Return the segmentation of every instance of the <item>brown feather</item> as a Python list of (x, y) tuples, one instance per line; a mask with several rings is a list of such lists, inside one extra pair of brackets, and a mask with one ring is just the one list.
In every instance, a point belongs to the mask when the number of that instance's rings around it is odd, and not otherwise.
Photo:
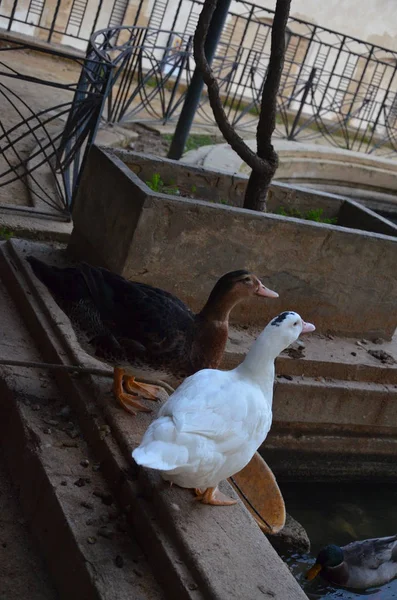
[(180, 299), (165, 291), (142, 283), (129, 281), (107, 270), (84, 264), (74, 267), (63, 268), (49, 266), (34, 257), (27, 257), (34, 271), (49, 289), (58, 303), (71, 320), (73, 326), (89, 353), (115, 366), (149, 367), (169, 372), (180, 379), (204, 368), (217, 368), (221, 362), (228, 337), (228, 324), (230, 312), (237, 303), (257, 292), (260, 281), (246, 270), (230, 272), (219, 279), (201, 312), (195, 315)]

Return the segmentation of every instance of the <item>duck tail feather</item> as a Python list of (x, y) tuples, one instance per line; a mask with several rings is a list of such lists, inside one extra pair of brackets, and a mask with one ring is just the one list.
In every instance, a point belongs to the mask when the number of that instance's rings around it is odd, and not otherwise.
[(31, 254), (26, 258), (36, 276), (50, 291), (56, 298), (60, 298), (66, 301), (76, 302), (83, 298), (89, 297), (89, 293), (84, 280), (78, 268), (74, 267), (59, 267), (46, 264)]
[(30, 254), (26, 259), (29, 263), (33, 271), (37, 277), (41, 281), (49, 288), (52, 289), (57, 279), (60, 279), (62, 276), (60, 268), (48, 265), (43, 262), (34, 256)]
[(150, 468), (162, 471), (171, 471), (186, 463), (188, 458), (188, 452), (186, 448), (171, 443), (159, 441), (151, 441), (148, 445), (138, 447), (132, 452), (132, 456), (137, 464)]

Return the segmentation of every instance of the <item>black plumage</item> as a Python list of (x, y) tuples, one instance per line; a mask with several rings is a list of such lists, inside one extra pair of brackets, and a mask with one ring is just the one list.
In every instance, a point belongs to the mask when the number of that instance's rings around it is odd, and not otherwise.
[(48, 265), (31, 255), (27, 259), (36, 275), (48, 288), (59, 305), (69, 317), (83, 346), (89, 353), (114, 366), (126, 369), (130, 367), (148, 367), (168, 372), (179, 380), (203, 368), (215, 368), (219, 366), (228, 337), (228, 320), (231, 309), (241, 300), (254, 294), (275, 297), (275, 293), (264, 287), (256, 276), (243, 269), (223, 275), (214, 287), (202, 311), (195, 315), (180, 299), (165, 291), (143, 283), (130, 281), (105, 269), (82, 263), (74, 267), (62, 268)]

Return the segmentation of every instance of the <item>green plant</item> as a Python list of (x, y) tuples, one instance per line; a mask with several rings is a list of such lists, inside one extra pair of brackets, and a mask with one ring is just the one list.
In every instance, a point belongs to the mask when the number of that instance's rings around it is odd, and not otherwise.
[(146, 183), (150, 189), (157, 192), (161, 192), (161, 190), (164, 185), (164, 184), (159, 173), (154, 173), (152, 176), (151, 180), (146, 181)]
[[(206, 145), (210, 145), (216, 143), (216, 137), (206, 134), (191, 134), (188, 138), (185, 147), (185, 152), (192, 150), (194, 150)], [(171, 143), (173, 134), (163, 134), (162, 136), (165, 141)]]
[(335, 217), (330, 218), (321, 216), (323, 215), (323, 208), (312, 209), (304, 213), (295, 208), (288, 208), (280, 207), (276, 210), (276, 214), (284, 216), (291, 217), (323, 223), (328, 224), (337, 224), (337, 218)]
[(156, 192), (174, 195), (179, 195), (179, 190), (172, 180), (168, 186), (163, 181), (159, 173), (154, 173), (149, 181), (145, 181), (149, 188)]
[(285, 209), (284, 207), (279, 207), (281, 208), (277, 209), (276, 214), (280, 214), (279, 215), (292, 217), (304, 219), (304, 215), (298, 210), (294, 208)]
[(0, 228), (0, 239), (7, 240), (14, 236), (14, 232), (4, 226), (3, 226), (1, 227)]
[(157, 81), (156, 77), (150, 77), (143, 83), (149, 87), (155, 88), (158, 84), (158, 79)]
[(307, 212), (304, 218), (312, 221), (330, 224), (336, 224), (337, 222), (337, 218), (331, 218), (323, 217), (323, 209), (312, 209)]
[[(183, 189), (181, 190), (175, 185), (175, 181), (171, 179), (169, 184), (165, 184), (161, 178), (160, 173), (154, 173), (151, 178), (152, 179), (145, 181), (149, 188), (155, 192), (173, 195), (177, 195), (187, 197), (193, 197), (189, 195), (197, 193), (197, 186), (193, 183), (189, 192), (188, 188)], [(229, 204), (228, 199), (219, 198), (219, 203), (225, 205)]]
[(176, 195), (180, 195), (180, 192), (178, 187), (176, 186), (172, 186), (164, 186), (162, 192), (166, 194)]
[(185, 147), (185, 152), (197, 149), (203, 146), (214, 144), (215, 140), (213, 136), (206, 134), (193, 134), (188, 137)]

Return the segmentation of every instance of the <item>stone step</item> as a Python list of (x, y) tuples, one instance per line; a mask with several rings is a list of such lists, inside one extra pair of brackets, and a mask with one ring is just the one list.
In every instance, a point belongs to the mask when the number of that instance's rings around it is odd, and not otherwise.
[(292, 423), (310, 428), (325, 430), (348, 428), (351, 432), (355, 431), (366, 432), (372, 435), (376, 433), (397, 434), (397, 417), (395, 409), (397, 398), (397, 386), (393, 385), (364, 382), (328, 381), (319, 381), (304, 377), (291, 380), (278, 379), (275, 388), (273, 414), (275, 423)]
[[(292, 351), (288, 350), (276, 359), (276, 373), (297, 377), (304, 376), (314, 378), (322, 378), (327, 380), (362, 381), (377, 383), (397, 384), (397, 335), (391, 341), (379, 340), (374, 341), (342, 337), (328, 336), (316, 333), (301, 336), (300, 341), (303, 345), (301, 351), (296, 351), (296, 343)], [(231, 326), (230, 336), (223, 363), (224, 368), (234, 368), (243, 360), (251, 345), (262, 330), (256, 329), (247, 330)], [(383, 352), (390, 356), (387, 363), (373, 356), (369, 351), (377, 353), (381, 352), (380, 357), (384, 356)], [(294, 357), (288, 356), (290, 352)]]

